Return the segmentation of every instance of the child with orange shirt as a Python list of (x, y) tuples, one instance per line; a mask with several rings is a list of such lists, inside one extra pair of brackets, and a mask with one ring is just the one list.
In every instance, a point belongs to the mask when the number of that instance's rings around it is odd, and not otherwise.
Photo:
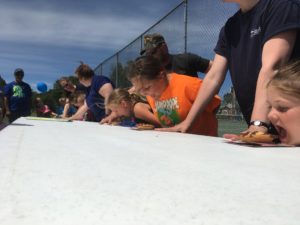
[[(201, 86), (202, 82), (199, 78), (191, 77), (174, 73), (167, 73), (157, 59), (152, 56), (144, 56), (138, 58), (130, 67), (128, 75), (129, 80), (131, 81), (136, 91), (143, 95), (145, 95), (155, 115), (158, 119), (163, 127), (171, 127), (183, 121), (186, 117), (196, 98), (198, 91)], [(204, 112), (198, 116), (188, 133), (189, 133), (213, 136), (217, 136), (217, 132), (218, 126), (216, 116), (216, 111), (220, 105), (221, 99), (217, 96), (215, 96), (206, 108)]]

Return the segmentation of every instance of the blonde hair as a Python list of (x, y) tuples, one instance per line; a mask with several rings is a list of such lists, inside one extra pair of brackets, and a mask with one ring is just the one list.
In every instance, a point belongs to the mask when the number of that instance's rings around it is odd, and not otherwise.
[(86, 94), (84, 93), (79, 93), (76, 98), (76, 101), (77, 105), (83, 105), (86, 98)]
[(291, 62), (280, 68), (275, 75), (270, 81), (267, 86), (268, 87), (272, 86), (273, 87), (277, 88), (278, 90), (284, 94), (296, 97), (300, 99), (300, 60), (296, 60), (298, 61)]
[(123, 101), (130, 102), (134, 104), (138, 102), (140, 102), (147, 103), (145, 99), (141, 95), (134, 93), (129, 93), (128, 90), (121, 88), (117, 88), (119, 89), (114, 89), (110, 95), (107, 99), (105, 105), (106, 107), (110, 107), (112, 105), (118, 105)]

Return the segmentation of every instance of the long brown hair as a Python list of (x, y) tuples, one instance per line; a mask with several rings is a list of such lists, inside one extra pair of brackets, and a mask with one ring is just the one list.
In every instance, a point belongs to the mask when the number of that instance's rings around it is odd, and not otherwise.
[(92, 68), (87, 64), (84, 64), (82, 61), (79, 66), (76, 68), (75, 73), (79, 79), (83, 79), (82, 78), (85, 80), (89, 79), (94, 76), (94, 72)]
[(137, 58), (129, 67), (129, 69), (127, 74), (127, 78), (130, 80), (134, 78), (141, 78), (149, 80), (153, 80), (157, 78), (162, 70), (163, 70), (163, 66), (161, 64), (159, 60), (152, 56), (148, 55), (149, 56), (142, 56)]

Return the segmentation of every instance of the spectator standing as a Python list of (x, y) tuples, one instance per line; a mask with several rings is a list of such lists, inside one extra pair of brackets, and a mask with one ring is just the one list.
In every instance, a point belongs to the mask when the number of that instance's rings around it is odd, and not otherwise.
[(5, 102), (6, 114), (8, 117), (10, 123), (22, 116), (30, 116), (31, 114), (31, 103), (32, 91), (30, 85), (28, 84), (23, 81), (24, 76), (24, 72), (23, 69), (19, 68), (14, 71), (14, 73), (15, 81), (8, 83), (5, 87)]
[(173, 72), (194, 77), (198, 77), (198, 72), (204, 73), (208, 72), (212, 65), (212, 61), (208, 59), (203, 58), (195, 54), (190, 53), (176, 54), (170, 54), (168, 48), (167, 44), (163, 36), (157, 33), (152, 33), (154, 34), (149, 34), (144, 36), (144, 49), (139, 53), (142, 55), (151, 55), (158, 59), (168, 73)]

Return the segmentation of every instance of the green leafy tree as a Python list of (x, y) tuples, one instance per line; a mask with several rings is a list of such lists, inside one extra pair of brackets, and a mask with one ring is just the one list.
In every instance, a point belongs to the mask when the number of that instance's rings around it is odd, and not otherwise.
[(118, 63), (117, 66), (114, 66), (111, 71), (112, 71), (109, 77), (115, 84), (118, 88), (126, 88), (131, 86), (131, 84), (128, 80), (126, 76), (128, 68), (127, 66), (123, 67), (124, 66), (120, 63)]

